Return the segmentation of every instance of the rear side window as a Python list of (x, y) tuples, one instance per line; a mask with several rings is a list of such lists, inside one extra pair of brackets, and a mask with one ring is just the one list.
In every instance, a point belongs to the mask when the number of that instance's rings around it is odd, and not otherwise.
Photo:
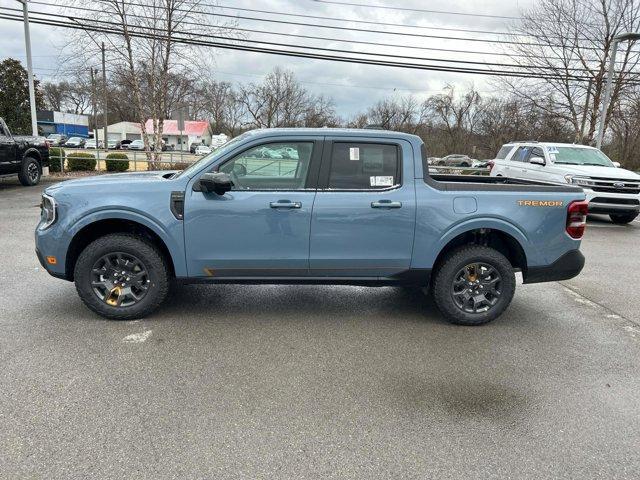
[(498, 159), (503, 160), (507, 158), (508, 153), (512, 150), (513, 146), (503, 146), (499, 151), (495, 158)]
[(365, 143), (334, 143), (331, 158), (328, 187), (330, 189), (355, 190), (378, 190), (397, 186), (401, 184), (400, 174), (401, 169), (400, 150), (398, 145)]
[(524, 162), (528, 162), (529, 156), (532, 147), (524, 146), (523, 147), (519, 147), (514, 154), (511, 159), (511, 161)]

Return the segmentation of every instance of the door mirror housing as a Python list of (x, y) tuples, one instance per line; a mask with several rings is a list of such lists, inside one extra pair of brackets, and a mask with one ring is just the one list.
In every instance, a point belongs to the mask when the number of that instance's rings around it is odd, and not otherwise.
[(199, 181), (200, 187), (202, 191), (210, 193), (215, 193), (219, 195), (223, 195), (232, 189), (233, 183), (228, 173), (216, 172), (214, 173), (207, 173), (203, 174)]
[(532, 157), (529, 162), (531, 164), (543, 166), (545, 166), (546, 162), (545, 162), (544, 158), (540, 157)]
[(616, 168), (620, 168), (621, 166), (622, 165), (618, 162), (613, 162), (614, 167)]

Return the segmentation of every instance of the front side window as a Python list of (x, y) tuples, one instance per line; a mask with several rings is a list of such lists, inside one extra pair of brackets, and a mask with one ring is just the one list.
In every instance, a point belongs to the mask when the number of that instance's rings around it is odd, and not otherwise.
[(384, 144), (354, 143), (334, 143), (331, 158), (328, 187), (330, 189), (353, 190), (373, 190), (389, 188), (400, 185), (400, 157), (398, 145)]
[(313, 149), (313, 142), (285, 142), (281, 143), (270, 143), (252, 148), (240, 154), (222, 165), (218, 171), (230, 174), (234, 185), (232, 190), (300, 190), (305, 188), (306, 180)]

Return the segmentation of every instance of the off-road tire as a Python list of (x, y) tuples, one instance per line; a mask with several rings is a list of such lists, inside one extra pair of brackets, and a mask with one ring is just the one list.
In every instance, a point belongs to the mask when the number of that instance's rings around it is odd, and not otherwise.
[(610, 218), (613, 223), (618, 224), (627, 224), (631, 222), (640, 215), (636, 212), (632, 212), (634, 213), (620, 214), (610, 214)]
[(23, 186), (34, 186), (38, 184), (40, 180), (41, 176), (41, 168), (39, 163), (37, 159), (30, 157), (26, 157), (22, 162), (18, 174), (18, 178), (20, 182)]
[[(74, 280), (78, 294), (87, 307), (99, 315), (112, 320), (126, 320), (137, 319), (147, 316), (157, 309), (168, 293), (170, 280), (170, 275), (166, 260), (162, 254), (152, 243), (141, 237), (131, 234), (118, 233), (104, 236), (90, 243), (81, 253), (77, 260), (74, 270)], [(113, 252), (120, 252), (133, 255), (141, 261), (147, 270), (150, 282), (148, 291), (140, 301), (130, 306), (112, 306), (107, 304), (96, 295), (91, 285), (91, 272), (95, 262), (103, 256)]]
[[(432, 286), (432, 294), (437, 307), (448, 321), (455, 324), (471, 326), (481, 325), (490, 322), (502, 314), (511, 302), (515, 291), (515, 278), (514, 269), (506, 257), (496, 250), (488, 247), (472, 245), (456, 249), (447, 254), (434, 272)], [(485, 263), (495, 268), (501, 276), (501, 294), (496, 304), (487, 311), (479, 313), (469, 313), (464, 311), (455, 304), (452, 292), (453, 283), (456, 275), (465, 266), (477, 262)]]

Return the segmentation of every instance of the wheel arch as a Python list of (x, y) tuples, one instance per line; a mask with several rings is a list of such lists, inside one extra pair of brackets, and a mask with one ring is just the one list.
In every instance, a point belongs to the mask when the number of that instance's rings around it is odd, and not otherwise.
[(96, 239), (109, 234), (118, 233), (131, 233), (141, 236), (158, 248), (166, 261), (172, 277), (176, 277), (176, 266), (174, 261), (174, 257), (162, 236), (151, 227), (141, 222), (128, 218), (114, 218), (105, 218), (92, 221), (82, 226), (73, 236), (68, 247), (65, 260), (65, 277), (73, 282), (73, 274), (76, 262), (80, 254), (84, 249), (88, 245)]
[(41, 169), (42, 167), (42, 156), (40, 152), (37, 149), (33, 148), (28, 148), (24, 153), (22, 157), (22, 161), (26, 160), (27, 158), (31, 158), (37, 160), (40, 165)]
[(434, 262), (433, 271), (437, 270), (447, 254), (456, 249), (466, 245), (477, 245), (486, 246), (494, 249), (503, 254), (509, 261), (514, 268), (526, 272), (527, 266), (527, 255), (520, 241), (512, 234), (498, 228), (472, 228), (456, 234), (448, 239), (440, 250)]

